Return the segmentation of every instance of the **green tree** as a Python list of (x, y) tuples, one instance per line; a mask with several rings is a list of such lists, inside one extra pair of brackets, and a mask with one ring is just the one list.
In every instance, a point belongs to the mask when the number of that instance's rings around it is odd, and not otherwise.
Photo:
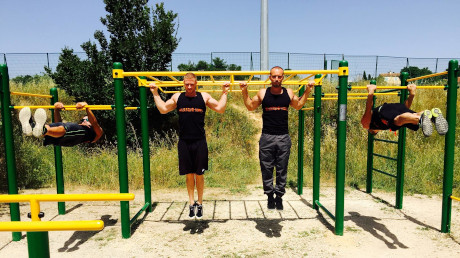
[[(55, 72), (45, 68), (47, 72), (54, 80), (58, 87), (65, 90), (78, 101), (85, 101), (91, 104), (114, 104), (114, 97), (112, 71), (113, 62), (121, 62), (125, 71), (166, 71), (172, 59), (172, 53), (178, 45), (176, 18), (177, 14), (171, 11), (166, 11), (163, 3), (156, 4), (154, 9), (147, 6), (148, 0), (105, 0), (107, 15), (101, 18), (101, 23), (107, 27), (108, 38), (102, 31), (97, 31), (93, 34), (97, 42), (85, 41), (81, 46), (87, 55), (87, 59), (81, 59), (73, 53), (73, 49), (64, 48), (59, 58), (59, 63)], [(108, 140), (113, 141), (115, 133), (114, 118), (113, 112), (97, 112), (97, 116)], [(125, 101), (127, 105), (138, 106), (138, 89), (137, 80), (130, 78), (125, 78)], [(169, 116), (161, 116), (156, 109), (151, 108), (149, 112), (149, 120), (156, 122), (151, 126), (158, 130), (166, 124)], [(135, 134), (140, 126), (140, 122), (137, 114), (133, 112), (127, 112), (128, 134)], [(152, 100), (150, 106), (154, 107)]]
[[(206, 61), (200, 60), (196, 65), (193, 63), (189, 61), (188, 64), (182, 64), (178, 65), (178, 69), (181, 71), (241, 71), (241, 66), (239, 66), (235, 64), (231, 64), (227, 65), (227, 63), (222, 59), (218, 57), (214, 58), (213, 58), (211, 63), (207, 63)], [(243, 80), (248, 77), (246, 76), (235, 76), (235, 80)], [(223, 79), (220, 75), (214, 78), (217, 79)]]
[(429, 67), (426, 67), (421, 69), (415, 66), (408, 66), (410, 67), (406, 67), (402, 68), (400, 72), (405, 72), (409, 73), (409, 78), (413, 78), (422, 76), (430, 74), (432, 74), (432, 71), (427, 68)]
[(363, 80), (367, 80), (367, 76), (365, 70), (363, 73)]

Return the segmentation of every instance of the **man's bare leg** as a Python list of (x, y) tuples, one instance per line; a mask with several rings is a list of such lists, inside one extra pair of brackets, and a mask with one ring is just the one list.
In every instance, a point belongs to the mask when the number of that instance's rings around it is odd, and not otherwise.
[(196, 175), (196, 186), (198, 194), (198, 204), (202, 204), (203, 199), (204, 185), (204, 175)]
[(197, 174), (191, 173), (187, 174), (186, 175), (186, 181), (187, 189), (189, 197), (189, 201), (190, 205), (193, 205), (194, 203), (194, 198), (195, 180), (195, 175)]
[(419, 123), (420, 119), (420, 117), (423, 112), (418, 112), (420, 113), (404, 113), (395, 117), (394, 122), (395, 125), (397, 126), (401, 126), (405, 124), (413, 124), (417, 125)]
[(64, 127), (65, 126), (50, 127), (49, 125), (45, 125), (45, 127), (47, 130), (47, 132), (43, 135), (48, 136), (55, 138), (59, 138), (65, 135), (66, 131)]

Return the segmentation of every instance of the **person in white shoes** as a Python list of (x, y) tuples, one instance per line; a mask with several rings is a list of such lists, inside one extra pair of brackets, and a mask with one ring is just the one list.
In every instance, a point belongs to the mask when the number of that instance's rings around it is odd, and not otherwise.
[(445, 135), (448, 130), (448, 124), (441, 111), (438, 107), (431, 110), (427, 110), (416, 112), (410, 109), (413, 100), (415, 96), (416, 88), (416, 84), (409, 84), (407, 88), (409, 92), (409, 96), (404, 104), (398, 103), (385, 103), (373, 109), (373, 98), (377, 85), (367, 85), (368, 94), (365, 113), (364, 114), (361, 121), (362, 126), (372, 134), (376, 134), (381, 130), (389, 130), (396, 131), (403, 127), (416, 131), (421, 127), (424, 135), (427, 137), (432, 135), (433, 129), (432, 122), (434, 123), (437, 131), (440, 135)]
[(54, 105), (54, 116), (55, 122), (50, 124), (46, 124), (47, 116), (45, 109), (37, 109), (34, 114), (34, 118), (35, 124), (31, 123), (31, 111), (29, 107), (22, 108), (19, 114), (19, 119), (21, 123), (23, 133), (28, 136), (32, 135), (38, 138), (44, 138), (44, 145), (68, 146), (68, 147), (77, 145), (82, 143), (89, 142), (93, 143), (99, 140), (103, 134), (103, 130), (98, 123), (96, 118), (90, 109), (86, 107), (88, 103), (84, 102), (79, 102), (75, 105), (77, 109), (85, 109), (87, 114), (77, 123), (63, 123), (60, 112), (65, 109), (63, 104), (57, 101)]

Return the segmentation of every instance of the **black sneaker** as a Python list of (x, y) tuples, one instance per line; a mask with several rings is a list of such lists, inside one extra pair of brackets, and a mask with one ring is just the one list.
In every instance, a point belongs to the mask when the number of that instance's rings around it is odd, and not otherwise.
[(268, 194), (267, 197), (268, 195), (267, 208), (270, 209), (275, 209), (275, 200), (273, 196), (273, 194)]
[(281, 196), (276, 196), (275, 201), (276, 209), (279, 210), (283, 210), (282, 198)]
[(196, 201), (193, 205), (189, 205), (189, 218), (195, 218), (195, 211)]
[(202, 219), (203, 215), (203, 208), (202, 204), (195, 203), (196, 205), (197, 212), (196, 213), (196, 218), (198, 219)]

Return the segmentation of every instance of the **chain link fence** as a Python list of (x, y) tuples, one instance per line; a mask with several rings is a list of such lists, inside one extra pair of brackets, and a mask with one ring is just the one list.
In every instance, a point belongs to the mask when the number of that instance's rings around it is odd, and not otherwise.
[[(337, 69), (340, 60), (347, 60), (349, 65), (350, 70), (349, 80), (352, 81), (360, 80), (363, 76), (363, 72), (377, 78), (379, 74), (393, 72), (398, 73), (402, 68), (410, 66), (416, 66), (420, 68), (427, 68), (433, 72), (438, 72), (446, 70), (448, 65), (449, 60), (458, 58), (412, 58), (402, 57), (380, 56), (351, 55), (337, 54), (315, 54), (299, 53), (269, 52), (269, 67), (280, 66), (286, 69), (297, 70)], [(19, 76), (41, 74), (45, 72), (44, 67), (48, 67), (55, 70), (59, 62), (60, 53), (0, 53), (0, 63), (8, 65), (10, 79)], [(178, 65), (182, 64), (195, 63), (202, 61), (209, 63), (216, 58), (221, 58), (228, 64), (235, 64), (241, 67), (242, 70), (260, 70), (260, 52), (211, 52), (209, 53), (172, 53), (172, 61), (169, 68), (172, 71), (177, 69)], [(82, 59), (87, 59), (85, 52), (76, 52), (74, 53)]]

